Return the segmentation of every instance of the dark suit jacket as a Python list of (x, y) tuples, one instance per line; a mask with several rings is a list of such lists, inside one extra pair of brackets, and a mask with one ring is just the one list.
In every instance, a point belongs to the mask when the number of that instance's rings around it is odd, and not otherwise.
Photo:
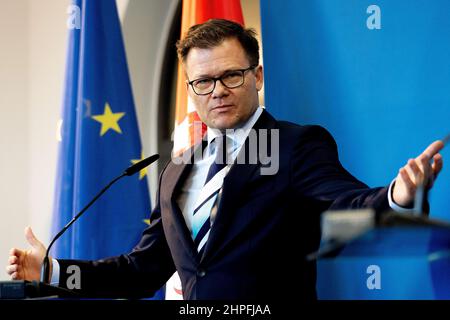
[(285, 297), (304, 299), (315, 299), (316, 263), (306, 261), (305, 256), (318, 250), (320, 238), (320, 213), (327, 209), (342, 209), (371, 207), (380, 212), (388, 209), (387, 188), (371, 189), (348, 173), (340, 164), (335, 141), (326, 130), (318, 126), (303, 126), (276, 120), (265, 110), (255, 124), (254, 129), (279, 129), (279, 169), (276, 175), (260, 175), (261, 163), (234, 164), (224, 180), (222, 195), (216, 218), (202, 257), (198, 255), (176, 200), (180, 189), (193, 165), (168, 163), (160, 176), (157, 202), (153, 212), (151, 225), (145, 230), (139, 243), (131, 253), (98, 261), (84, 261), (60, 260), (61, 271), (60, 286), (65, 287), (67, 278), (66, 269), (72, 263), (81, 267), (81, 293), (90, 296), (141, 297), (150, 296), (164, 284), (176, 270), (181, 277), (184, 299), (273, 299)]

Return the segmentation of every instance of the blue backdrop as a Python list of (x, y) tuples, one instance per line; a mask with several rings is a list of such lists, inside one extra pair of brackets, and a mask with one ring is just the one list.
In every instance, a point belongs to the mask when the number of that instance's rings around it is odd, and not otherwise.
[[(333, 135), (338, 143), (341, 161), (348, 170), (370, 186), (388, 185), (397, 174), (398, 170), (408, 159), (417, 155), (431, 142), (444, 136), (450, 132), (450, 0), (395, 0), (383, 1), (345, 0), (318, 0), (314, 1), (290, 0), (277, 1), (261, 0), (262, 33), (264, 54), (265, 80), (265, 105), (278, 118), (306, 124), (319, 124), (327, 128)], [(450, 199), (448, 195), (450, 180), (450, 170), (445, 167), (430, 196), (432, 217), (450, 220)], [(450, 151), (448, 147), (441, 152), (446, 160), (450, 160)]]

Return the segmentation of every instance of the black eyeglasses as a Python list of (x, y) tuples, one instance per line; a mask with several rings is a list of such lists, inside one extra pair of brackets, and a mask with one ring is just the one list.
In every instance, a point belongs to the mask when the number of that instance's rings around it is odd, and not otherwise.
[(191, 85), (194, 92), (198, 95), (207, 95), (213, 92), (215, 88), (216, 84), (218, 80), (226, 87), (230, 89), (236, 88), (242, 86), (245, 80), (245, 72), (256, 68), (256, 65), (253, 65), (248, 68), (228, 71), (219, 77), (215, 78), (201, 78), (194, 80), (190, 81), (186, 81), (187, 85)]

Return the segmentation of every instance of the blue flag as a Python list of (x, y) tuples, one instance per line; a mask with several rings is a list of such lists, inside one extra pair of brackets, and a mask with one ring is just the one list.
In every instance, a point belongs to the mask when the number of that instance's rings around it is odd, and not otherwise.
[[(61, 132), (55, 197), (53, 235), (69, 221), (111, 180), (123, 172), (126, 168), (144, 157), (141, 144), (119, 20), (115, 1), (84, 0), (73, 2), (74, 14), (80, 13), (80, 25), (73, 24), (69, 36), (64, 98), (62, 112)], [(132, 176), (124, 178), (116, 184), (85, 213), (55, 244), (53, 255), (60, 258), (89, 259), (97, 259), (129, 252), (138, 242), (142, 232), (147, 226), (151, 208), (147, 179), (147, 168)]]

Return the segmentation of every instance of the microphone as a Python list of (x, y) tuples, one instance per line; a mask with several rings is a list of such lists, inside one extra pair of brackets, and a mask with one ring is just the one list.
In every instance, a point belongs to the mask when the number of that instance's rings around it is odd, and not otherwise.
[(52, 240), (46, 251), (41, 270), (41, 282), (46, 283), (50, 283), (49, 253), (52, 246), (58, 238), (60, 238), (65, 232), (85, 211), (104, 193), (116, 182), (125, 176), (130, 176), (148, 166), (152, 163), (159, 159), (159, 155), (156, 154), (142, 160), (131, 166), (126, 169), (122, 174), (115, 178), (94, 197), (74, 218), (62, 228), (62, 229)]
[(141, 170), (157, 160), (158, 158), (159, 160), (159, 156), (158, 153), (140, 161), (126, 169), (123, 174), (129, 176), (130, 176)]
[(414, 200), (413, 214), (418, 216), (422, 215), (426, 215), (425, 210), (425, 203), (427, 202), (428, 198), (428, 189), (425, 185), (425, 181), (421, 181), (423, 182), (419, 183), (416, 189)]

